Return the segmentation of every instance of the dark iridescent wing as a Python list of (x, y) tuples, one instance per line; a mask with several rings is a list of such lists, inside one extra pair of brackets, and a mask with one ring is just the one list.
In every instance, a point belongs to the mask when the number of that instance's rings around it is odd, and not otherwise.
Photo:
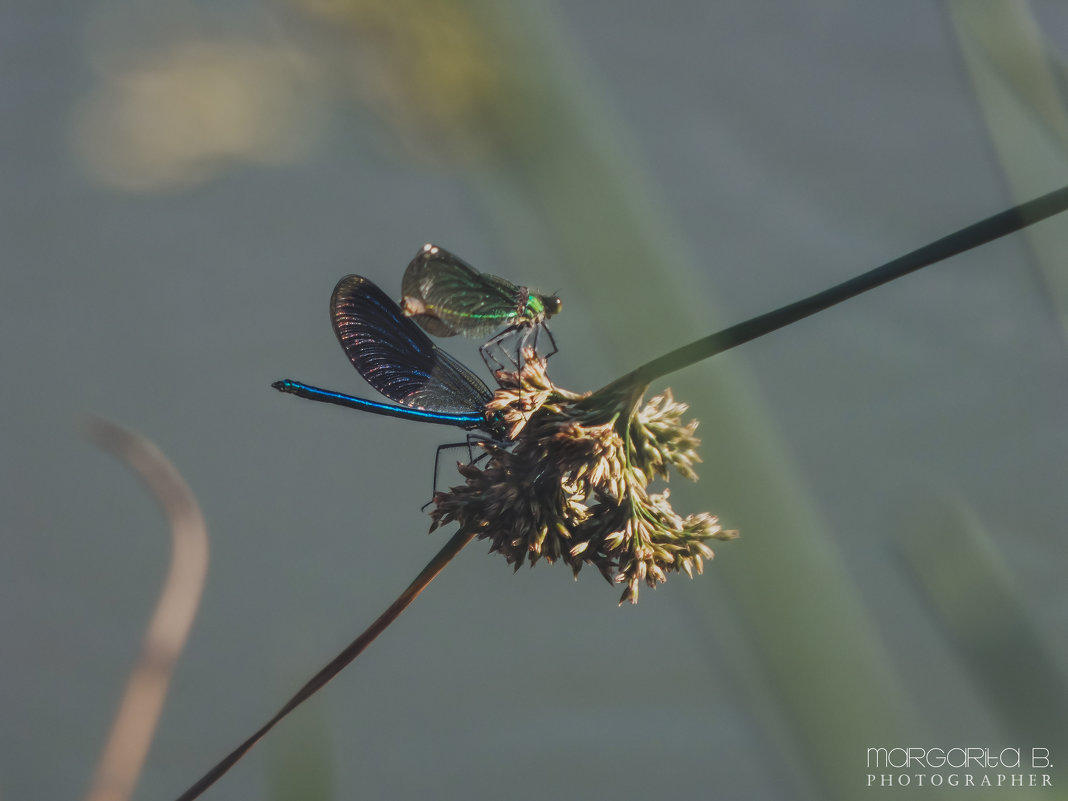
[(461, 333), (470, 336), (483, 336), (516, 322), (519, 316), (519, 287), (504, 279), (480, 272), (444, 249), (426, 244), (409, 264), (402, 282), (405, 311), (427, 331), (437, 336), (449, 336)]
[(391, 400), (408, 407), (448, 413), (481, 411), (492, 396), (487, 386), (465, 366), (433, 344), (428, 337), (412, 320), (405, 316), (394, 301), (369, 280), (357, 275), (349, 275), (339, 281), (331, 297), (331, 314), (334, 331), (349, 360), (369, 384)]

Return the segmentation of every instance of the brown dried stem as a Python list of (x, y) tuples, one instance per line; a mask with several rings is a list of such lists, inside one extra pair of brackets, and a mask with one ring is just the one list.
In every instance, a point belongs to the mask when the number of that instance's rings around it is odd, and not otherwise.
[(89, 791), (86, 801), (124, 801), (130, 797), (143, 766), (162, 708), (176, 659), (184, 646), (201, 598), (208, 561), (208, 541), (206, 525), (194, 495), (175, 468), (152, 442), (141, 436), (102, 419), (93, 418), (84, 425), (88, 437), (98, 445), (125, 462), (135, 471), (162, 508), (170, 525), (172, 548), (170, 567), (155, 611), (145, 634), (139, 658), (132, 672)]

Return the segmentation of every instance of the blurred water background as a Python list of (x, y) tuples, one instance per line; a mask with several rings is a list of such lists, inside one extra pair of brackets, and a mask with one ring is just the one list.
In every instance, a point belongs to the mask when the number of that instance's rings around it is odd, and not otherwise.
[[(15, 2), (0, 7), (2, 216), (0, 438), (0, 799), (71, 798), (84, 794), (167, 566), (169, 546), (160, 513), (124, 468), (78, 434), (82, 415), (103, 414), (154, 439), (194, 489), (212, 534), (206, 591), (135, 798), (172, 798), (262, 721), (387, 605), (444, 541), (424, 536), (433, 450), (450, 432), (284, 398), (268, 386), (282, 376), (371, 397), (337, 346), (325, 312), (336, 279), (357, 271), (397, 295), (404, 266), (426, 240), (445, 246), (481, 269), (563, 296), (552, 377), (569, 390), (593, 389), (672, 347), (842, 280), (1003, 208), (1068, 183), (1064, 98), (1068, 8), (1060, 3), (651, 2), (298, 0)], [(1063, 217), (900, 281), (666, 381), (702, 423), (701, 481), (670, 486), (679, 512), (711, 511), (740, 533), (695, 582), (678, 577), (627, 609), (597, 575), (544, 566), (515, 574), (477, 543), (466, 551), (366, 655), (254, 751), (207, 798), (615, 798), (849, 799), (898, 795), (865, 787), (867, 746), (1045, 746), (1065, 762), (1068, 473), (1068, 219)], [(1028, 789), (969, 794), (970, 798), (1062, 798)], [(477, 365), (476, 344), (448, 341), (446, 349)]]

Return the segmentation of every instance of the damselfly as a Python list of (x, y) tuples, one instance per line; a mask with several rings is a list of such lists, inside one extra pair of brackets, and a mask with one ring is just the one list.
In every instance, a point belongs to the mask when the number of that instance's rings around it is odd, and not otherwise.
[[(545, 358), (557, 352), (556, 342), (544, 322), (561, 310), (561, 299), (555, 295), (544, 295), (496, 276), (478, 271), (459, 258), (440, 247), (427, 243), (409, 264), (402, 282), (402, 310), (432, 335), (445, 337), (460, 334), (478, 338), (497, 332), (479, 349), (489, 369), (506, 366), (493, 353), (499, 350), (517, 368), (522, 348), (528, 344), (536, 348), (538, 332), (544, 329), (552, 348)], [(518, 337), (514, 358), (502, 345), (512, 336)]]
[[(330, 306), (333, 328), (338, 340), (352, 364), (371, 386), (398, 405), (384, 403), (324, 389), (288, 379), (273, 382), (272, 388), (310, 400), (343, 406), (377, 414), (446, 425), (484, 433), (492, 441), (500, 442), (506, 439), (503, 423), (496, 414), (488, 418), (484, 408), (493, 395), (490, 389), (464, 365), (432, 343), (428, 336), (404, 314), (393, 300), (367, 278), (350, 274), (339, 281), (332, 294)], [(472, 444), (468, 442), (439, 446), (438, 455), (442, 449)], [(436, 483), (437, 455), (434, 474)]]

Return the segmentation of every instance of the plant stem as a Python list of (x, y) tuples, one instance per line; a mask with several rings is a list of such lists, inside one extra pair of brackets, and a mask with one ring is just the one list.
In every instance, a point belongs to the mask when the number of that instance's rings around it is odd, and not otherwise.
[(1068, 210), (1068, 186), (989, 217), (874, 269), (811, 296), (734, 325), (676, 349), (641, 366), (611, 383), (595, 394), (629, 384), (644, 387), (656, 379), (781, 328), (910, 273), (1027, 227), (1049, 217)]
[(207, 570), (209, 545), (206, 522), (194, 495), (175, 467), (151, 441), (114, 423), (98, 418), (91, 418), (83, 424), (87, 436), (98, 445), (126, 463), (139, 477), (166, 515), (171, 535), (171, 557), (167, 575), (154, 612), (144, 635), (138, 660), (128, 680), (86, 801), (124, 801), (131, 798), (153, 738), (171, 679), (174, 665), (186, 642), (200, 602)]
[(191, 801), (199, 796), (220, 778), (281, 720), (325, 685), (350, 663), (409, 606), (420, 593), (476, 534), (461, 529), (446, 544), (387, 610), (358, 637), (302, 687), (268, 722), (225, 757), (179, 797), (177, 801)]

